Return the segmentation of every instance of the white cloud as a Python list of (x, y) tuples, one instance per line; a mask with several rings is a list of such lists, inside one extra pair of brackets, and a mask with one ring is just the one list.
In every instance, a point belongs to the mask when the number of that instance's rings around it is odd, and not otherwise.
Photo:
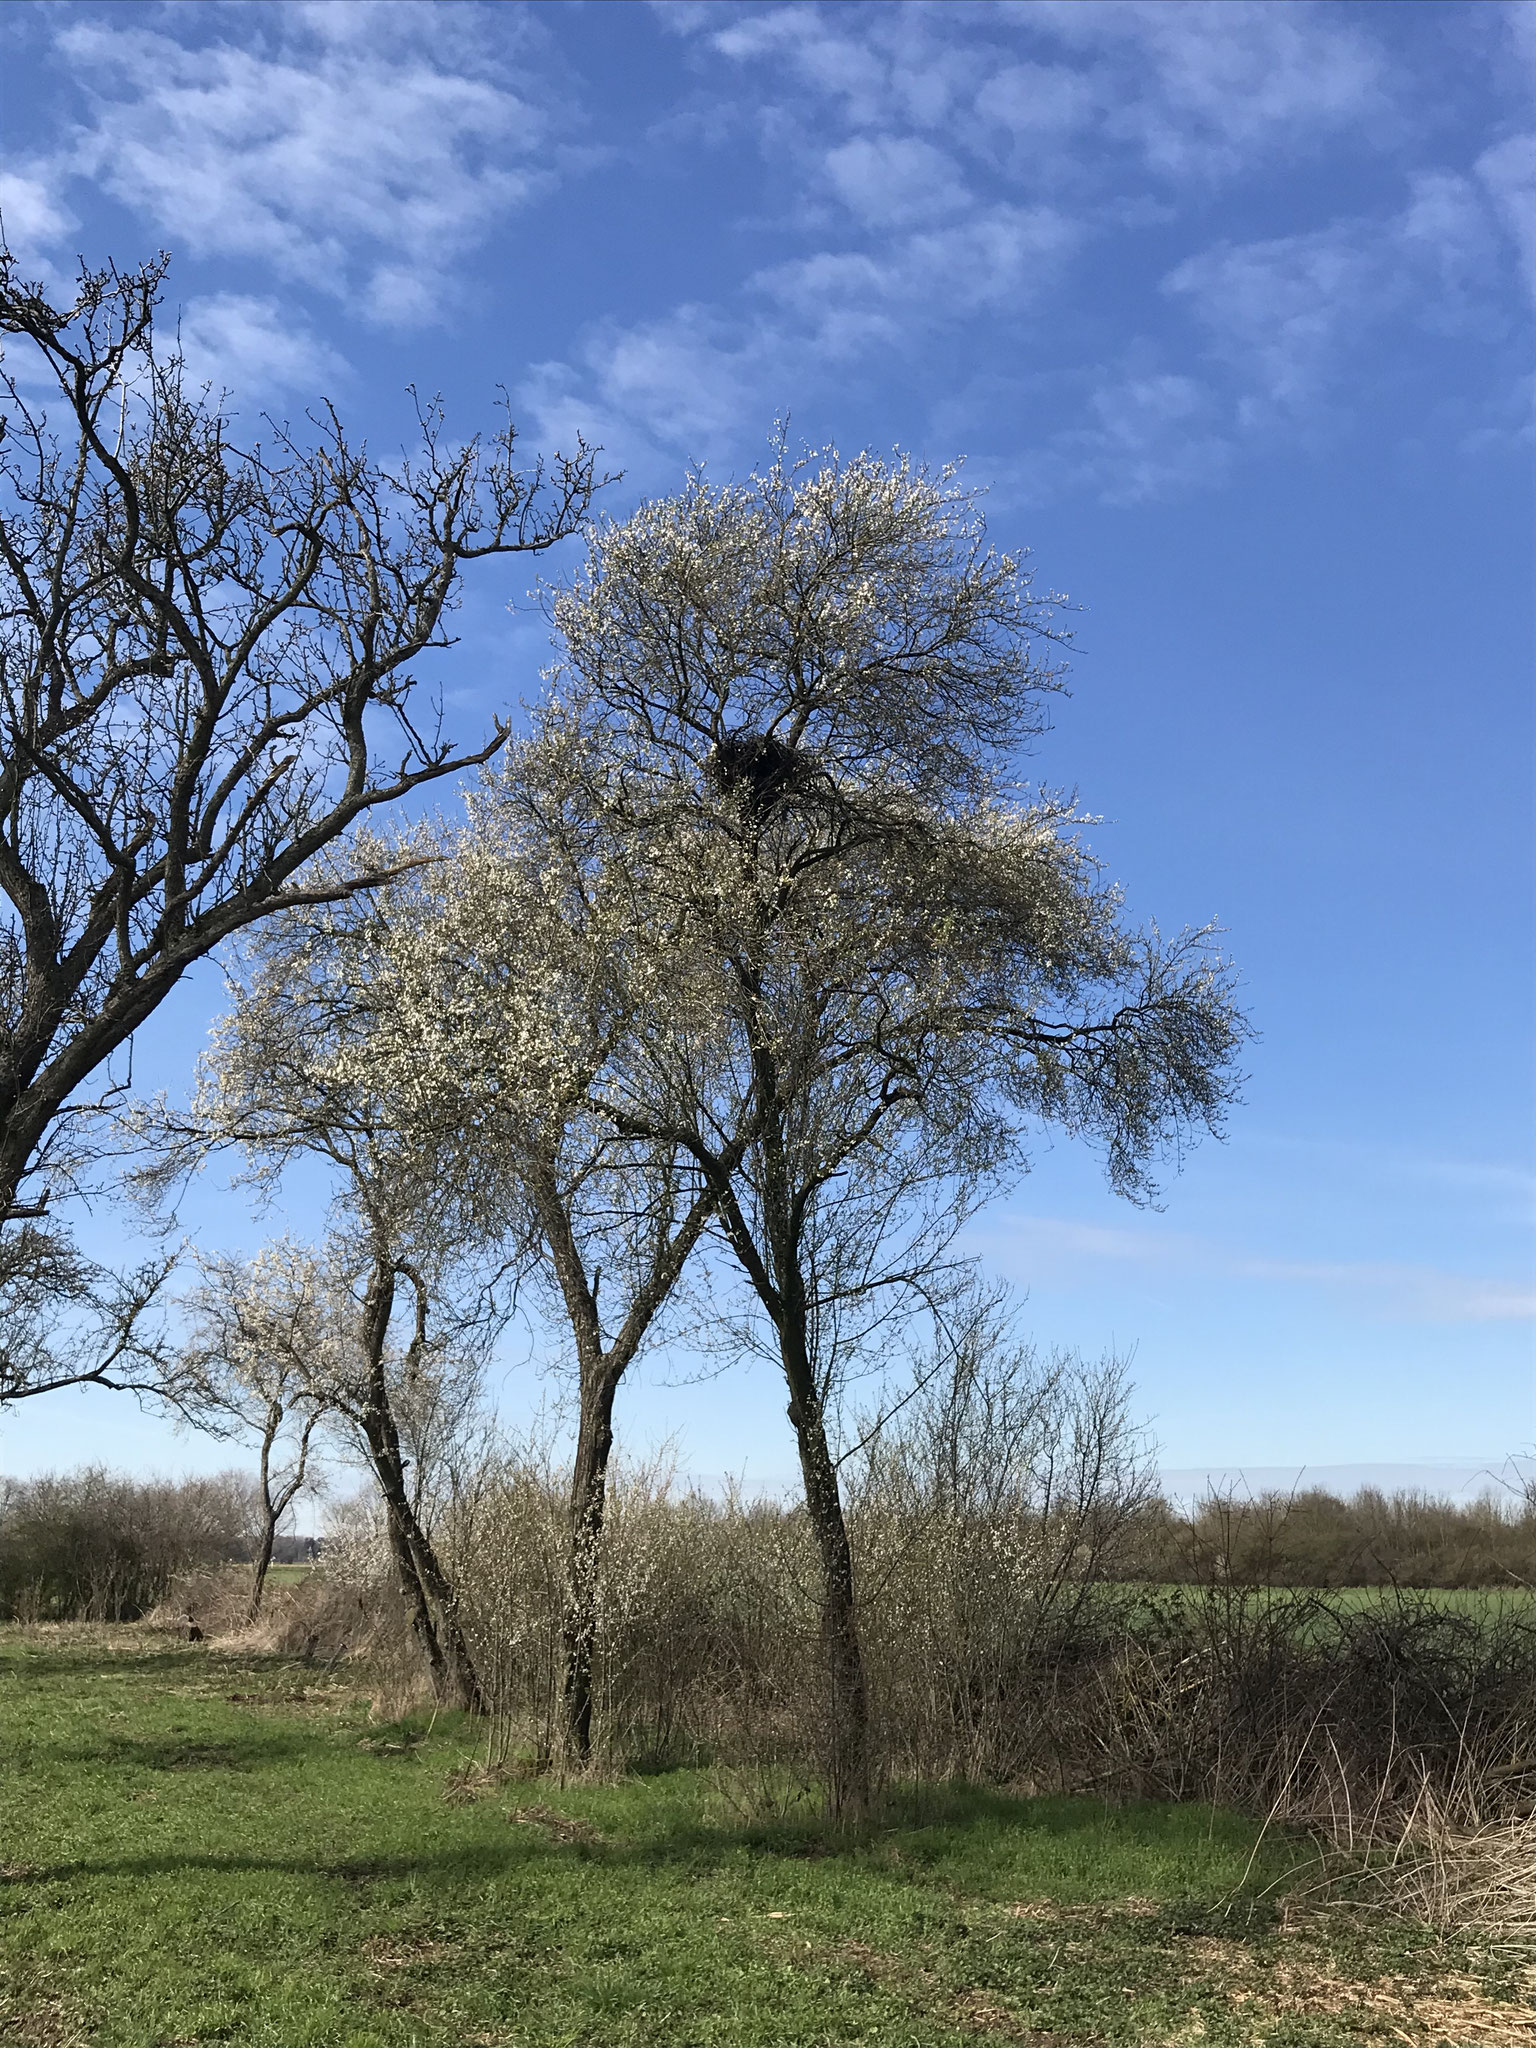
[[(1501, 338), (1493, 208), (1522, 201), (1530, 164), (1512, 149), (1485, 158), (1481, 178), (1423, 169), (1398, 213), (1209, 248), (1174, 265), (1162, 282), (1165, 299), (1194, 316), (1194, 336), (1120, 306), (1144, 326), (1104, 360), (1100, 302), (1073, 306), (1059, 290), (1067, 264), (1154, 218), (1159, 236), (1177, 227), (1177, 190), (1367, 138), (1373, 126), (1402, 138), (1410, 75), (1368, 17), (1301, 0), (1279, 7), (1270, 0), (997, 0), (985, 7), (670, 4), (657, 9), (664, 22), (743, 80), (735, 112), (743, 132), (755, 124), (772, 171), (777, 228), (809, 229), (817, 245), (745, 276), (738, 294), (626, 328), (608, 324), (590, 334), (569, 365), (545, 366), (538, 388), (556, 417), (597, 416), (647, 446), (712, 447), (786, 403), (893, 349), (934, 360), (941, 336), (976, 340), (945, 355), (931, 409), (986, 440), (985, 392), (1036, 390), (1034, 450), (989, 461), (1004, 488), (1028, 500), (1083, 486), (1121, 503), (1221, 481), (1246, 437), (1325, 426), (1354, 352), (1388, 324)], [(1047, 304), (1062, 308), (1065, 355), (1037, 318)], [(1005, 318), (1025, 368), (999, 360)]]
[[(92, 99), (92, 116), (70, 146), (70, 162), (195, 253), (256, 257), (283, 275), (356, 301), (375, 320), (409, 323), (441, 314), (448, 267), (502, 215), (527, 201), (547, 183), (552, 124), (549, 113), (510, 85), (474, 38), (475, 18), (448, 7), (421, 9), (380, 6), (365, 4), (216, 10), (211, 18), (257, 30), (242, 44), (223, 37), (201, 45), (157, 29), (116, 25), (112, 17), (67, 23), (56, 42)], [(525, 40), (510, 8), (497, 16), (503, 42)]]
[(1051, 491), (1066, 483), (1097, 489), (1110, 503), (1135, 503), (1218, 482), (1230, 467), (1235, 448), (1212, 392), (1203, 383), (1173, 372), (1148, 370), (1107, 377), (1088, 393), (1086, 424), (1057, 433), (1031, 465), (1035, 491)]
[(611, 418), (639, 423), (650, 437), (678, 449), (701, 452), (738, 429), (750, 412), (753, 391), (763, 374), (765, 350), (759, 336), (734, 334), (720, 314), (712, 308), (686, 304), (660, 320), (625, 327), (612, 322), (599, 328), (588, 338), (580, 360), (593, 379), (600, 406)]
[(1536, 0), (1515, 0), (1501, 9), (1503, 24), (1512, 53), (1518, 64), (1536, 81)]
[[(782, 62), (805, 85), (835, 101), (846, 119), (857, 125), (885, 125), (898, 121), (930, 130), (946, 119), (974, 79), (977, 56), (962, 35), (933, 31), (925, 10), (882, 5), (872, 9), (837, 8), (829, 18), (815, 5), (794, 4), (751, 14), (731, 9), (725, 28), (716, 27), (709, 40), (719, 53), (740, 63), (769, 58)], [(851, 21), (858, 25), (851, 33), (843, 25)]]
[(750, 289), (793, 314), (810, 349), (829, 358), (842, 358), (871, 343), (897, 344), (987, 309), (1023, 305), (1043, 292), (1079, 239), (1074, 224), (1052, 208), (977, 207), (969, 218), (946, 227), (891, 237), (871, 250), (825, 251), (761, 271), (748, 282)]
[(179, 333), (181, 351), (194, 381), (211, 385), (216, 392), (227, 390), (235, 401), (249, 403), (290, 390), (300, 390), (308, 397), (335, 389), (350, 375), (346, 361), (321, 341), (292, 310), (273, 298), (224, 293), (191, 301), (182, 314)]
[(1477, 162), (1477, 172), (1492, 197), (1501, 219), (1516, 248), (1528, 292), (1536, 301), (1536, 134), (1516, 134), (1485, 152)]
[(1238, 397), (1237, 417), (1247, 427), (1279, 418), (1296, 421), (1326, 402), (1346, 352), (1387, 319), (1410, 318), (1418, 325), (1444, 331), (1475, 315), (1492, 257), (1487, 215), (1470, 180), (1436, 173), (1417, 180), (1406, 209), (1387, 220), (1348, 219), (1311, 233), (1240, 244), (1223, 243), (1179, 264), (1163, 281), (1163, 292), (1185, 303), (1207, 330), (1217, 354), (1237, 369), (1247, 388)]
[[(758, 126), (789, 216), (816, 223), (822, 248), (756, 272), (745, 288), (772, 310), (757, 341), (734, 340), (731, 353), (824, 371), (994, 315), (1033, 313), (1060, 282), (1066, 260), (1127, 229), (1127, 207), (1160, 208), (1160, 229), (1176, 218), (1156, 186), (1201, 183), (1328, 146), (1387, 115), (1400, 84), (1379, 40), (1329, 6), (1257, 0), (1111, 0), (999, 0), (984, 8), (845, 4), (669, 9), (668, 23), (758, 82)], [(1425, 178), (1383, 247), (1378, 223), (1365, 221), (1249, 245), (1221, 245), (1176, 267), (1165, 291), (1192, 310), (1243, 387), (1144, 338), (1126, 349), (1134, 369), (1055, 371), (1077, 417), (1040, 429), (1034, 453), (1009, 465), (1024, 497), (1085, 485), (1121, 503), (1220, 480), (1242, 437), (1282, 415), (1293, 424), (1322, 405), (1343, 346), (1360, 328), (1418, 294), (1442, 323), (1464, 315), (1474, 246), (1487, 239), (1480, 200), (1468, 179)]]
[[(942, 132), (953, 147), (1000, 129), (1025, 148), (1034, 176), (1082, 173), (1086, 162), (1062, 161), (1069, 141), (1086, 161), (1133, 152), (1148, 169), (1173, 180), (1233, 173), (1260, 157), (1293, 152), (1385, 112), (1393, 81), (1380, 44), (1330, 8), (1295, 0), (1283, 7), (1266, 0), (1144, 0), (1006, 0), (967, 11), (900, 5), (691, 10), (668, 17), (680, 32), (705, 35), (715, 51), (739, 64), (774, 64), (826, 101), (853, 127), (866, 130)], [(1056, 61), (1063, 46), (1076, 61)]]
[(1253, 0), (1105, 0), (1086, 8), (1076, 0), (1029, 0), (1008, 10), (1019, 25), (1040, 29), (1115, 70), (1119, 84), (1107, 112), (1108, 131), (1136, 145), (1152, 169), (1173, 176), (1235, 170), (1257, 155), (1295, 147), (1373, 114), (1386, 103), (1387, 69), (1380, 48), (1331, 8)]
[(77, 224), (74, 215), (67, 209), (46, 166), (32, 171), (0, 171), (0, 222), (3, 226), (6, 243), (27, 275), (42, 275), (52, 270), (46, 252)]
[(533, 366), (516, 391), (518, 415), (541, 445), (571, 447), (579, 434), (602, 446), (606, 463), (621, 467), (633, 488), (663, 488), (677, 482), (677, 457), (705, 460), (762, 437), (782, 396), (771, 336), (727, 321), (717, 309), (686, 304), (660, 319), (628, 325), (604, 322), (588, 332), (571, 361), (553, 360)]
[(984, 121), (1002, 126), (1019, 140), (1059, 150), (1068, 138), (1102, 115), (1104, 94), (1101, 82), (1066, 65), (1029, 62), (1006, 65), (987, 79), (976, 96), (976, 110)]
[(827, 153), (826, 172), (833, 189), (859, 220), (870, 227), (900, 227), (936, 220), (966, 208), (970, 196), (953, 160), (930, 143), (915, 137), (860, 135)]
[(742, 304), (731, 307), (685, 304), (659, 319), (630, 324), (603, 322), (587, 333), (571, 361), (540, 364), (518, 390), (518, 406), (544, 440), (586, 432), (629, 469), (651, 474), (662, 449), (699, 460), (756, 448), (778, 412), (876, 350), (917, 348), (985, 310), (1024, 314), (1046, 294), (1077, 239), (1073, 225), (1050, 208), (984, 207), (950, 226), (888, 235), (867, 249), (828, 250), (759, 271), (745, 281)]

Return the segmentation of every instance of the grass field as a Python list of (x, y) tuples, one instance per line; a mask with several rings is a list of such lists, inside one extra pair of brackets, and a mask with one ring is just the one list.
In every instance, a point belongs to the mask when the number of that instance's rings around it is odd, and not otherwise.
[(865, 1841), (838, 1842), (809, 1817), (750, 1823), (728, 1781), (683, 1772), (582, 1787), (475, 1783), (473, 1731), (452, 1721), (375, 1725), (354, 1683), (292, 1662), (181, 1644), (141, 1626), (0, 1629), (0, 2039), (44, 2048), (276, 2044), (284, 2048), (678, 2044), (889, 2044), (889, 2048), (952, 2048), (987, 2040), (1066, 2045), (1442, 2043), (1458, 2048), (1536, 2041), (1536, 2010), (1522, 2002), (1512, 1969), (1360, 1908), (1323, 1907), (1301, 1890), (1306, 1854), (1220, 1812), (955, 1791), (898, 1797)]
[[(1237, 1582), (1229, 1588), (1170, 1582), (1123, 1582), (1119, 1589), (1128, 1595), (1168, 1599), (1202, 1600), (1229, 1595), (1253, 1600), (1266, 1593), (1277, 1600), (1313, 1598), (1343, 1612), (1378, 1608), (1421, 1607), (1482, 1617), (1494, 1611), (1528, 1615), (1536, 1602), (1532, 1589), (1518, 1585), (1486, 1587), (1446, 1587), (1340, 1586), (1321, 1588), (1293, 1585), (1258, 1587)], [(286, 1567), (289, 1572), (299, 1575), (311, 1567)]]

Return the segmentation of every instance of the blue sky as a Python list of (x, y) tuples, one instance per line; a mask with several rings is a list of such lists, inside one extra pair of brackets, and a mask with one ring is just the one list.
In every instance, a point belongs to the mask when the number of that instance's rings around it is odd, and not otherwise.
[[(1536, 6), (1079, 0), (858, 4), (242, 4), (117, 5), (0, 9), (4, 93), (0, 201), (12, 243), (41, 275), (167, 247), (186, 351), (251, 420), (329, 395), (382, 446), (404, 434), (406, 383), (444, 392), (455, 425), (482, 425), (502, 384), (531, 446), (595, 436), (625, 473), (609, 509), (673, 485), (690, 459), (741, 471), (785, 412), (797, 437), (965, 458), (999, 539), (1031, 547), (1039, 579), (1079, 605), (1071, 694), (1029, 768), (1103, 818), (1094, 841), (1140, 916), (1225, 924), (1259, 1035), (1227, 1143), (1196, 1151), (1155, 1214), (1115, 1201), (1090, 1156), (1058, 1142), (972, 1232), (974, 1249), (1029, 1291), (1025, 1317), (1042, 1341), (1133, 1348), (1140, 1395), (1172, 1467), (1491, 1460), (1532, 1445), (1533, 1193), (1532, 299), (1536, 282)], [(623, 1398), (632, 1443), (677, 1431), (685, 1465), (775, 1479), (792, 1464), (778, 1389), (745, 1373), (678, 1389), (658, 1359)], [(546, 644), (516, 565), (478, 578), (438, 679), (465, 734), (534, 691)], [(33, 1402), (0, 1426), (0, 1465), (14, 1471), (96, 1455), (151, 1467), (223, 1461), (107, 1395)], [(219, 991), (208, 974), (189, 983), (136, 1049), (137, 1075), (183, 1087)], [(263, 1227), (211, 1189), (198, 1212), (208, 1242), (253, 1242)], [(525, 1342), (508, 1352), (507, 1413), (539, 1398)], [(85, 1227), (110, 1247), (119, 1225), (101, 1211)]]

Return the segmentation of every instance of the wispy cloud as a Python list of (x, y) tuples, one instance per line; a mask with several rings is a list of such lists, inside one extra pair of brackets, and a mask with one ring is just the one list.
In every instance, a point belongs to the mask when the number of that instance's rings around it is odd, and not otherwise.
[(1053, 209), (995, 206), (944, 229), (927, 227), (884, 237), (873, 247), (821, 251), (756, 271), (744, 280), (739, 298), (729, 305), (683, 305), (661, 318), (640, 323), (596, 322), (569, 359), (539, 364), (519, 387), (518, 404), (544, 437), (585, 431), (642, 478), (661, 455), (703, 457), (757, 442), (792, 394), (814, 390), (878, 350), (909, 351), (985, 312), (1008, 310), (1020, 317), (1047, 299), (1077, 239), (1072, 224)]
[(65, 203), (47, 164), (33, 169), (0, 171), (0, 219), (8, 246), (28, 278), (54, 278), (53, 253), (61, 239), (76, 226), (75, 216)]
[[(1513, 135), (1480, 156), (1476, 168), (1519, 255), (1524, 280), (1531, 299), (1536, 303), (1536, 132)], [(1531, 9), (1532, 20), (1536, 23), (1536, 8)]]
[(921, 137), (890, 135), (859, 135), (826, 153), (825, 170), (829, 184), (855, 217), (872, 227), (900, 227), (937, 221), (968, 209), (972, 199), (958, 167), (949, 155)]
[(1528, 1281), (1461, 1273), (1404, 1262), (1282, 1259), (1252, 1254), (1193, 1235), (1153, 1229), (1113, 1228), (1066, 1219), (1012, 1216), (988, 1234), (994, 1250), (1020, 1271), (1020, 1278), (1064, 1265), (1132, 1264), (1163, 1271), (1197, 1272), (1276, 1285), (1327, 1289), (1351, 1295), (1371, 1314), (1393, 1321), (1469, 1323), (1536, 1319), (1536, 1288)]
[[(705, 37), (713, 49), (739, 65), (777, 66), (857, 130), (939, 134), (984, 153), (1005, 138), (1038, 170), (1082, 176), (1098, 157), (1129, 153), (1154, 174), (1173, 181), (1229, 174), (1275, 152), (1287, 154), (1384, 112), (1391, 100), (1390, 66), (1379, 43), (1329, 8), (1303, 0), (1279, 9), (1265, 0), (1106, 0), (1005, 0), (984, 9), (936, 9), (905, 5), (671, 9), (664, 18), (681, 33)], [(1073, 161), (1061, 160), (1067, 142), (1080, 145)]]
[(538, 36), (515, 9), (500, 11), (494, 50), (477, 11), (356, 4), (212, 10), (213, 40), (103, 18), (66, 21), (55, 41), (90, 100), (89, 116), (53, 164), (54, 175), (85, 174), (195, 253), (255, 258), (286, 277), (347, 299), (376, 321), (404, 324), (441, 317), (455, 261), (496, 221), (540, 192), (549, 182), (554, 123), (549, 107), (509, 81), (505, 65)]
[(182, 313), (179, 340), (183, 356), (193, 380), (230, 393), (247, 402), (257, 402), (293, 390), (332, 395), (351, 373), (342, 357), (294, 318), (293, 309), (270, 297), (223, 293), (193, 300)]
[(1246, 1144), (1271, 1152), (1303, 1157), (1312, 1162), (1311, 1172), (1326, 1176), (1332, 1185), (1401, 1189), (1405, 1184), (1455, 1192), (1462, 1208), (1470, 1201), (1483, 1205), (1480, 1223), (1502, 1217), (1526, 1225), (1536, 1223), (1536, 1171), (1524, 1164), (1423, 1152), (1398, 1146), (1337, 1137), (1301, 1136), (1253, 1127), (1246, 1134)]
[(1390, 98), (1390, 68), (1381, 46), (1332, 8), (1306, 3), (1275, 7), (1270, 0), (1183, 0), (1175, 7), (1158, 0), (1103, 0), (1088, 8), (1073, 0), (1018, 0), (1006, 10), (1019, 25), (1050, 35), (1088, 60), (1087, 92), (1109, 136), (1133, 146), (1154, 173), (1172, 179), (1230, 174), (1265, 156), (1293, 153), (1317, 140), (1384, 113)]
[(1168, 369), (1130, 367), (1096, 374), (1085, 398), (1082, 423), (1060, 430), (1021, 467), (1016, 483), (1022, 495), (1050, 496), (1067, 487), (1092, 489), (1111, 503), (1130, 504), (1219, 483), (1231, 468), (1237, 446), (1226, 411), (1208, 383)]
[[(743, 82), (785, 217), (815, 237), (815, 249), (743, 280), (743, 302), (695, 310), (685, 342), (707, 390), (752, 386), (697, 349), (708, 326), (733, 367), (756, 362), (798, 374), (848, 366), (900, 338), (910, 348), (958, 323), (1061, 307), (1072, 330), (1134, 213), (1165, 231), (1206, 202), (1212, 186), (1411, 131), (1409, 70), (1367, 18), (1304, 0), (1279, 8), (1267, 0), (1099, 0), (997, 0), (986, 8), (897, 5), (672, 6), (666, 21)], [(1122, 503), (1223, 481), (1245, 440), (1275, 429), (1321, 430), (1341, 403), (1342, 371), (1393, 322), (1439, 332), (1498, 325), (1499, 213), (1519, 238), (1534, 161), (1511, 143), (1473, 169), (1421, 169), (1396, 214), (1352, 217), (1259, 241), (1221, 240), (1175, 262), (1118, 360), (1036, 361), (1060, 404), (1033, 449), (1007, 463), (1026, 497), (1085, 488)], [(940, 411), (957, 411), (954, 388), (935, 398)], [(1536, 269), (1536, 226), (1522, 244)], [(1181, 332), (1166, 308), (1193, 316)]]
[(1328, 399), (1348, 353), (1365, 345), (1386, 321), (1410, 318), (1419, 326), (1443, 330), (1478, 315), (1481, 288), (1495, 253), (1488, 210), (1471, 179), (1443, 173), (1419, 176), (1403, 210), (1384, 219), (1354, 216), (1314, 232), (1240, 244), (1220, 243), (1177, 265), (1162, 281), (1164, 294), (1187, 307), (1208, 335), (1212, 350), (1241, 380), (1235, 396), (1237, 424), (1250, 427), (1309, 415)]
[(516, 392), (519, 413), (545, 442), (570, 446), (579, 432), (598, 442), (634, 483), (645, 488), (655, 475), (676, 476), (676, 455), (705, 457), (734, 442), (762, 404), (761, 393), (773, 385), (771, 338), (707, 306), (685, 305), (653, 322), (595, 324), (569, 358), (533, 365)]
[(795, 315), (800, 342), (819, 355), (841, 357), (868, 345), (908, 343), (913, 337), (948, 327), (979, 311), (1018, 307), (1048, 294), (1078, 238), (1073, 224), (1054, 208), (998, 205), (972, 208), (969, 217), (950, 226), (895, 236), (874, 249), (826, 251), (756, 273), (746, 288)]
[[(1508, 137), (1457, 170), (1421, 170), (1398, 212), (1209, 245), (1212, 188), (1407, 127), (1403, 67), (1368, 13), (1273, 0), (992, 0), (992, 5), (675, 3), (654, 11), (686, 41), (698, 83), (686, 141), (665, 105), (645, 129), (644, 149), (694, 152), (758, 138), (770, 200), (749, 221), (780, 240), (774, 259), (746, 258), (735, 281), (636, 319), (598, 311), (554, 356), (524, 373), (520, 402), (543, 433), (596, 432), (637, 479), (680, 455), (739, 453), (783, 405), (807, 406), (903, 359), (934, 420), (961, 418), (966, 393), (1033, 386), (1052, 402), (1029, 413), (1029, 446), (993, 447), (993, 418), (976, 410), (971, 451), (1029, 499), (1082, 489), (1122, 503), (1222, 482), (1248, 437), (1316, 427), (1341, 400), (1342, 369), (1391, 324), (1470, 328), (1489, 315), (1486, 282), (1518, 249), (1536, 286), (1536, 142)], [(192, 252), (256, 265), (187, 317), (192, 342), (269, 391), (340, 373), (301, 327), (286, 345), (265, 318), (268, 279), (296, 281), (368, 320), (398, 324), (442, 318), (463, 295), (472, 251), (576, 162), (568, 140), (575, 114), (547, 16), (515, 6), (274, 3), (121, 14), (60, 10), (45, 28), (86, 100), (50, 159), (12, 167), (6, 216), (45, 255), (67, 232), (71, 178), (91, 179)], [(1150, 225), (1158, 233), (1164, 279), (1127, 238)]]

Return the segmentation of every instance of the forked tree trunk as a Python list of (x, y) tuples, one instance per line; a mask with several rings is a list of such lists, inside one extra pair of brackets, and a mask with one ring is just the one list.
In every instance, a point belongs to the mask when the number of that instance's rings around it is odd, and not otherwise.
[(566, 1759), (579, 1767), (589, 1762), (592, 1750), (593, 1676), (598, 1617), (598, 1591), (608, 1469), (613, 1445), (612, 1416), (617, 1389), (653, 1321), (667, 1301), (686, 1260), (716, 1208), (718, 1196), (708, 1185), (698, 1192), (678, 1229), (654, 1251), (648, 1272), (631, 1297), (619, 1331), (606, 1347), (597, 1304), (597, 1271), (589, 1279), (569, 1206), (550, 1159), (530, 1167), (529, 1181), (572, 1329), (580, 1375), (580, 1415), (569, 1502), (569, 1540), (563, 1628), (562, 1735)]
[(570, 1536), (563, 1645), (565, 1661), (563, 1692), (564, 1735), (568, 1759), (582, 1767), (590, 1760), (592, 1746), (593, 1670), (597, 1623), (597, 1597), (606, 1496), (606, 1475), (613, 1445), (612, 1417), (618, 1377), (602, 1372), (583, 1393), (570, 1500)]
[(383, 1351), (395, 1295), (395, 1268), (382, 1260), (375, 1266), (364, 1307), (364, 1336), (369, 1378), (367, 1403), (358, 1417), (384, 1502), (389, 1541), (401, 1590), (411, 1611), (413, 1627), (429, 1664), (435, 1699), (441, 1704), (477, 1713), (485, 1711), (483, 1694), (469, 1649), (458, 1622), (452, 1588), (411, 1505), (399, 1442), (383, 1368)]
[(253, 1582), (246, 1623), (251, 1626), (258, 1619), (274, 1550), (276, 1533), (283, 1517), (305, 1484), (311, 1438), (319, 1419), (319, 1409), (311, 1408), (300, 1434), (296, 1462), (287, 1479), (273, 1494), (271, 1466), (271, 1452), (286, 1415), (283, 1405), (275, 1398), (269, 1405), (260, 1454), (259, 1492), (264, 1523), (253, 1568)]

